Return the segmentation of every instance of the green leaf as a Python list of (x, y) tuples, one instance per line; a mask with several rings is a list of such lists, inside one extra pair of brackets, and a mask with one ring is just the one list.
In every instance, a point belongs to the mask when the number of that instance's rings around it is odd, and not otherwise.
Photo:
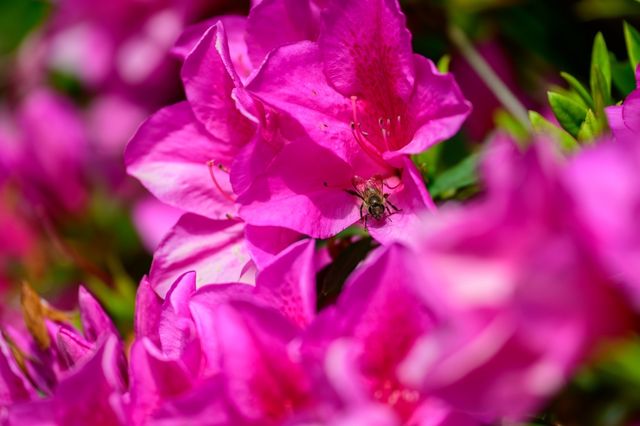
[(571, 152), (577, 150), (579, 146), (575, 138), (561, 128), (550, 122), (537, 112), (533, 111), (529, 111), (529, 117), (534, 131), (549, 135), (556, 140), (564, 152)]
[(460, 189), (477, 183), (477, 168), (478, 158), (477, 154), (471, 154), (459, 163), (443, 172), (435, 178), (429, 188), (430, 194), (435, 198), (446, 198), (454, 194)]
[(447, 54), (445, 54), (438, 60), (437, 67), (440, 72), (444, 74), (449, 72), (449, 69), (451, 60), (451, 56)]
[(601, 122), (597, 119), (595, 115), (590, 108), (587, 113), (586, 117), (582, 125), (578, 134), (578, 139), (581, 141), (593, 141), (602, 131), (602, 127)]
[(0, 3), (0, 54), (8, 53), (15, 49), (28, 34), (44, 21), (50, 10), (50, 3), (44, 0), (2, 0)]
[(419, 154), (413, 155), (412, 159), (417, 168), (418, 168), (425, 179), (428, 180), (437, 172), (439, 165), (440, 155), (444, 144), (436, 144), (425, 151)]
[(372, 238), (364, 238), (355, 242), (338, 254), (334, 261), (319, 271), (316, 277), (317, 293), (317, 309), (321, 310), (335, 302), (340, 293), (345, 282), (348, 277), (361, 261), (364, 260), (373, 247)]
[(570, 74), (565, 72), (561, 72), (561, 75), (568, 84), (573, 91), (584, 101), (587, 106), (593, 106), (593, 100), (591, 96), (585, 87), (574, 77)]
[(496, 123), (496, 127), (505, 131), (519, 142), (519, 143), (525, 141), (528, 137), (528, 130), (522, 122), (514, 117), (506, 111), (502, 109), (498, 109), (494, 115), (494, 122)]
[(612, 73), (613, 83), (616, 88), (624, 98), (636, 88), (636, 82), (635, 75), (628, 61), (621, 62), (617, 61), (612, 61)]
[[(601, 96), (605, 103), (609, 102), (611, 95), (611, 90), (612, 76), (610, 59), (608, 50), (602, 33), (598, 33), (595, 38), (593, 47), (590, 77), (590, 82), (592, 93), (594, 104), (597, 96)], [(598, 112), (597, 106), (595, 111)]]
[(610, 93), (606, 87), (605, 77), (599, 68), (592, 68), (592, 81), (595, 81), (592, 91), (594, 102), (594, 111), (596, 118), (600, 121), (602, 128), (606, 127), (607, 120), (605, 112), (605, 107), (612, 104)]
[(637, 67), (640, 62), (640, 33), (632, 26), (625, 21), (623, 25), (624, 25), (624, 33), (627, 50), (632, 69), (635, 71)]
[(576, 137), (585, 118), (587, 113), (587, 108), (568, 97), (555, 92), (548, 92), (548, 99), (553, 112), (561, 126), (574, 137)]

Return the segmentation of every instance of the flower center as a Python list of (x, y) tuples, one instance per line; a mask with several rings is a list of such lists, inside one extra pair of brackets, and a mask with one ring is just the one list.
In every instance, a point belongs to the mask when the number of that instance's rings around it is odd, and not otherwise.
[(403, 137), (402, 114), (397, 114), (393, 118), (380, 116), (375, 122), (368, 116), (364, 117), (365, 121), (365, 126), (358, 114), (358, 100), (357, 96), (351, 96), (352, 114), (352, 120), (350, 124), (354, 138), (363, 151), (377, 163), (386, 169), (390, 167), (383, 158), (382, 153), (388, 151), (397, 150), (402, 144)]

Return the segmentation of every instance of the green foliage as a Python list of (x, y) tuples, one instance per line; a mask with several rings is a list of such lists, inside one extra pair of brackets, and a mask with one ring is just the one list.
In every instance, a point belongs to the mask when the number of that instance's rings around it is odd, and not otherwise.
[(612, 58), (612, 77), (614, 86), (621, 95), (625, 97), (636, 88), (636, 83), (635, 74), (628, 61), (618, 61)]
[(625, 21), (623, 25), (624, 29), (624, 33), (628, 56), (632, 69), (635, 70), (640, 62), (640, 33), (632, 26)]
[(590, 142), (600, 136), (607, 128), (606, 107), (612, 104), (612, 83), (615, 82), (616, 86), (620, 91), (631, 90), (627, 63), (619, 63), (609, 51), (602, 33), (598, 33), (593, 42), (590, 71), (590, 93), (578, 79), (566, 72), (560, 74), (570, 87), (568, 91), (559, 90), (548, 92), (549, 103), (554, 114), (561, 126), (572, 137), (570, 139), (553, 129), (554, 126), (547, 122), (542, 121), (542, 116), (530, 115), (531, 122), (538, 131), (545, 129), (554, 133), (564, 150), (573, 150), (577, 147), (573, 143), (576, 139), (582, 142)]
[(448, 73), (449, 71), (450, 64), (451, 60), (451, 56), (447, 54), (441, 57), (438, 61), (437, 66), (438, 70), (442, 73)]
[(429, 186), (429, 191), (433, 198), (445, 199), (453, 197), (459, 190), (476, 184), (478, 179), (477, 174), (478, 154), (471, 154), (459, 163), (440, 174), (433, 180)]
[(587, 112), (586, 117), (582, 124), (578, 133), (578, 139), (581, 141), (588, 142), (593, 140), (603, 131), (602, 122), (598, 120), (593, 112), (590, 108)]
[(590, 76), (590, 80), (592, 95), (598, 109), (597, 98), (601, 98), (603, 102), (603, 106), (611, 103), (611, 93), (612, 75), (610, 58), (608, 50), (602, 33), (598, 33), (595, 38), (593, 46)]
[(593, 106), (593, 100), (590, 94), (584, 86), (574, 77), (570, 74), (565, 72), (561, 72), (560, 74), (564, 80), (568, 83), (569, 87), (583, 100), (586, 106), (591, 107)]
[(50, 7), (49, 3), (44, 0), (2, 0), (0, 3), (0, 55), (9, 53), (17, 47), (23, 39), (47, 17)]
[(517, 141), (521, 143), (527, 139), (529, 135), (529, 131), (522, 122), (504, 110), (500, 108), (494, 115), (494, 121), (497, 128), (502, 130), (506, 132), (510, 135)]
[(348, 277), (362, 260), (364, 260), (369, 252), (375, 247), (371, 238), (363, 238), (349, 245), (337, 255), (333, 262), (332, 262), (317, 273), (316, 279), (317, 293), (318, 297), (317, 302), (317, 308), (320, 310), (335, 302), (336, 299), (340, 293), (345, 282)]
[(587, 115), (587, 109), (585, 106), (566, 96), (556, 92), (548, 92), (548, 99), (553, 112), (561, 126), (570, 134), (574, 137), (577, 137), (581, 126)]
[(87, 285), (92, 292), (96, 295), (101, 304), (113, 319), (118, 326), (123, 331), (131, 329), (133, 322), (136, 291), (137, 285), (124, 270), (122, 266), (115, 260), (110, 260), (110, 271), (113, 278), (113, 282), (108, 284), (94, 277), (87, 278)]
[(554, 124), (545, 119), (542, 115), (534, 111), (529, 111), (529, 117), (534, 131), (540, 133), (548, 135), (554, 138), (564, 152), (572, 152), (578, 149), (578, 144), (575, 138), (568, 133), (563, 129), (558, 127)]

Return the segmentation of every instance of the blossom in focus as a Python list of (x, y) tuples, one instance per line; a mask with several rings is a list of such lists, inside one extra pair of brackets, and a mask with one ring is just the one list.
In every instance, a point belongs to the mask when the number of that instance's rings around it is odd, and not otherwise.
[[(332, 3), (324, 10), (322, 30), (317, 42), (305, 41), (275, 49), (247, 86), (250, 93), (277, 113), (281, 149), (267, 167), (259, 162), (247, 166), (263, 167), (264, 172), (255, 171), (252, 184), (239, 190), (240, 216), (250, 224), (284, 226), (317, 238), (330, 237), (359, 220), (366, 221), (375, 237), (383, 242), (393, 239), (393, 233), (407, 225), (419, 210), (435, 208), (416, 169), (408, 159), (408, 155), (420, 152), (454, 134), (470, 110), (470, 105), (462, 96), (452, 76), (440, 74), (429, 60), (413, 53), (405, 20), (395, 1), (356, 2)], [(384, 199), (385, 212), (371, 213), (370, 194)]]
[[(187, 273), (175, 282), (162, 303), (146, 281), (142, 283), (138, 295), (136, 328), (138, 338), (132, 348), (131, 371), (132, 379), (130, 412), (135, 425), (149, 416), (161, 418), (168, 416), (173, 419), (203, 419), (213, 414), (223, 424), (243, 424), (248, 421), (273, 421), (298, 407), (289, 404), (304, 404), (310, 393), (301, 364), (285, 349), (296, 335), (314, 316), (315, 302), (315, 268), (313, 242), (294, 244), (260, 272), (255, 286), (239, 283), (219, 283), (196, 290), (195, 273)], [(217, 389), (213, 396), (211, 389)]]
[[(234, 67), (228, 41), (223, 19), (207, 30), (197, 44), (185, 58), (182, 73), (187, 100), (159, 111), (144, 124), (129, 144), (125, 155), (129, 173), (136, 177), (159, 199), (173, 206), (203, 216), (189, 215), (182, 218), (162, 243), (155, 254), (150, 279), (154, 287), (163, 295), (175, 279), (183, 273), (195, 269), (199, 270), (198, 279), (200, 283), (251, 281), (252, 270), (261, 263), (260, 257), (273, 255), (298, 238), (298, 233), (275, 227), (248, 227), (235, 217), (237, 208), (230, 178), (237, 160), (258, 136), (258, 124), (243, 115), (243, 108), (250, 108), (259, 116), (250, 115), (260, 123), (266, 120), (260, 109), (249, 97), (243, 97), (243, 84)], [(245, 100), (245, 105), (237, 102), (235, 96)], [(217, 85), (220, 89), (212, 92), (211, 84)]]

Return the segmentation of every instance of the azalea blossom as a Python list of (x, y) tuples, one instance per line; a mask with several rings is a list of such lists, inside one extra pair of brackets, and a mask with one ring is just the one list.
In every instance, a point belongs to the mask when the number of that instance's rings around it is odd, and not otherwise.
[[(112, 322), (94, 298), (84, 288), (80, 287), (79, 298), (80, 317), (85, 333), (79, 332), (67, 323), (61, 321), (60, 312), (53, 316), (54, 310), (46, 314), (47, 307), (37, 308), (31, 304), (28, 311), (32, 325), (29, 331), (34, 334), (33, 339), (19, 335), (17, 330), (4, 335), (1, 343), (3, 372), (0, 378), (1, 388), (9, 391), (8, 395), (13, 395), (8, 408), (0, 412), (0, 419), (8, 425), (37, 424), (49, 425), (68, 424), (80, 424), (90, 420), (98, 424), (121, 424), (124, 415), (122, 397), (126, 389), (125, 362), (122, 343)], [(43, 318), (34, 314), (42, 309), (46, 310)], [(39, 323), (42, 333), (35, 334), (37, 329), (32, 328)], [(33, 300), (37, 305), (43, 302)]]
[[(565, 172), (565, 179), (571, 190), (568, 196), (576, 203), (575, 214), (584, 228), (602, 263), (608, 268), (614, 280), (628, 293), (637, 309), (639, 301), (640, 277), (638, 270), (640, 263), (640, 236), (637, 225), (638, 205), (640, 194), (637, 189), (640, 178), (640, 151), (636, 138), (626, 135), (631, 129), (614, 129), (615, 140), (600, 140), (598, 145), (584, 150), (569, 166)], [(633, 102), (631, 95), (623, 105)]]
[[(355, 1), (342, 4), (334, 3), (324, 11), (322, 31), (317, 42), (304, 41), (274, 50), (254, 78), (247, 85), (247, 90), (267, 106), (277, 111), (282, 148), (260, 176), (237, 200), (242, 205), (240, 216), (250, 224), (284, 226), (318, 238), (326, 238), (360, 220), (367, 223), (376, 238), (388, 241), (414, 217), (416, 211), (435, 208), (418, 173), (407, 155), (421, 152), (454, 134), (470, 110), (451, 75), (440, 74), (429, 60), (412, 52), (409, 33), (405, 27), (404, 18), (396, 2), (379, 0), (374, 2)], [(372, 215), (371, 203), (384, 210)], [(375, 195), (380, 202), (373, 202), (369, 195)]]
[[(294, 400), (311, 391), (303, 383), (301, 366), (287, 355), (285, 347), (296, 334), (296, 329), (307, 324), (314, 317), (315, 303), (315, 273), (314, 250), (312, 242), (300, 242), (282, 253), (260, 272), (255, 286), (239, 283), (219, 283), (196, 290), (195, 273), (187, 273), (175, 282), (162, 303), (147, 282), (143, 282), (138, 294), (138, 318), (136, 322), (138, 338), (132, 349), (132, 364), (131, 413), (134, 422), (142, 421), (149, 415), (161, 417), (183, 405), (183, 401), (194, 399), (200, 401), (197, 406), (191, 405), (189, 410), (219, 410), (216, 416), (225, 419), (235, 418), (248, 420), (257, 417), (265, 420), (285, 414), (282, 410), (290, 410), (285, 402), (289, 398)], [(283, 377), (291, 377), (291, 389), (287, 383), (277, 381), (271, 368), (278, 368)], [(214, 400), (198, 398), (200, 392), (210, 392), (211, 386), (219, 390)], [(196, 414), (181, 411), (172, 413), (172, 418)], [(271, 351), (271, 357), (263, 358), (265, 351)], [(175, 371), (170, 375), (162, 375), (164, 371)], [(239, 343), (238, 338), (244, 335), (244, 339)]]
[(415, 345), (398, 375), (409, 385), (417, 386), (445, 400), (450, 405), (490, 422), (501, 418), (519, 420), (533, 414), (548, 397), (554, 394), (601, 341), (624, 334), (630, 325), (631, 311), (607, 269), (598, 264), (595, 247), (577, 223), (572, 199), (566, 196), (560, 160), (549, 144), (539, 141), (522, 154), (509, 139), (499, 138), (492, 145), (483, 166), (488, 193), (484, 199), (464, 207), (441, 212), (437, 220), (425, 224), (422, 237), (415, 242), (425, 280), (420, 288), (425, 302), (438, 308), (440, 326)]

